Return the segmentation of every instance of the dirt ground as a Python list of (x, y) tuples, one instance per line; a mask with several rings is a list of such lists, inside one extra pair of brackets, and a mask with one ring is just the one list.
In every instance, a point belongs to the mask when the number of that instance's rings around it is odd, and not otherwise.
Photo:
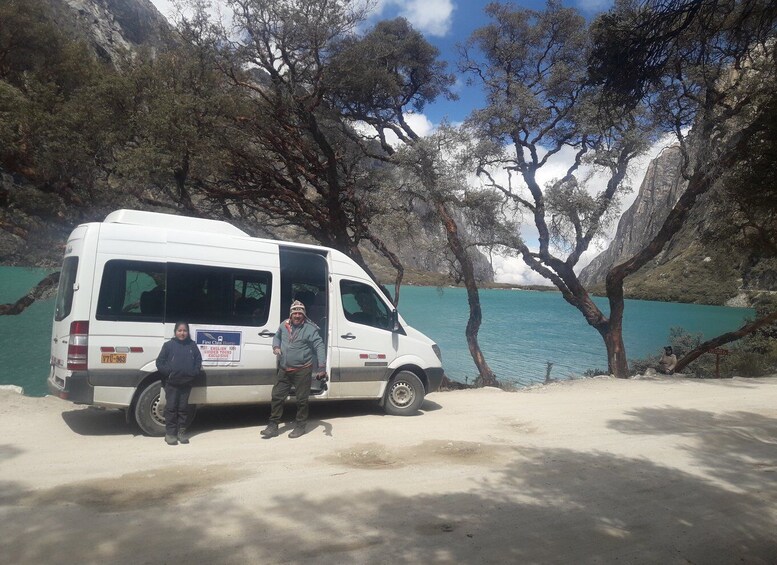
[(82, 408), (51, 397), (31, 398), (0, 391), (0, 564), (77, 563), (317, 563), (696, 563), (777, 563), (777, 378), (697, 381), (669, 377), (655, 380), (588, 379), (511, 393), (490, 389), (429, 394), (419, 416), (386, 417), (371, 402), (313, 404), (308, 435), (292, 440), (285, 425), (279, 438), (260, 440), (259, 431), (266, 423), (268, 407), (200, 410), (190, 445), (167, 446), (162, 439), (140, 436), (120, 412)]

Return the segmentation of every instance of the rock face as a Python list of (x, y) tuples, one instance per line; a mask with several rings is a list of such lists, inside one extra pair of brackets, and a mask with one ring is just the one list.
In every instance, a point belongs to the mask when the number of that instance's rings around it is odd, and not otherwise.
[[(725, 241), (715, 236), (721, 218), (733, 217), (735, 213), (720, 186), (716, 186), (698, 199), (687, 220), (658, 256), (624, 282), (624, 292), (630, 298), (738, 306), (749, 306), (763, 291), (772, 292), (777, 289), (777, 260), (751, 252), (744, 252), (735, 236)], [(615, 236), (608, 249), (595, 258), (579, 275), (584, 285), (595, 292), (603, 290), (607, 272), (612, 265), (627, 259), (643, 248), (657, 232), (684, 189), (685, 183), (680, 174), (680, 153), (677, 147), (665, 149), (650, 165), (636, 200), (620, 219)]]
[(108, 62), (116, 62), (123, 53), (136, 49), (142, 45), (153, 49), (161, 46), (163, 35), (170, 25), (149, 0), (49, 0), (52, 10), (60, 16), (59, 23), (74, 35), (85, 39), (100, 58)]
[(611, 266), (629, 258), (642, 248), (658, 231), (685, 188), (685, 183), (680, 176), (680, 150), (676, 147), (669, 147), (650, 163), (639, 190), (638, 196), (632, 205), (622, 216), (618, 224), (615, 236), (609, 247), (594, 259), (580, 274), (581, 282), (588, 287), (604, 284), (607, 272)]

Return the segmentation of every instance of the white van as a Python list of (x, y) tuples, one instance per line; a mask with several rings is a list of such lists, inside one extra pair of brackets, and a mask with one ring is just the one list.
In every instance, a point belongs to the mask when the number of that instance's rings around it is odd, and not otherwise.
[(125, 410), (147, 435), (164, 435), (163, 398), (155, 361), (163, 343), (172, 337), (175, 321), (187, 321), (202, 354), (205, 373), (195, 384), (189, 401), (194, 405), (269, 403), (277, 366), (270, 343), (281, 321), (287, 317), (291, 302), (297, 298), (306, 305), (308, 317), (319, 326), (327, 347), (328, 385), (314, 389), (310, 400), (377, 399), (389, 414), (403, 415), (416, 413), (426, 393), (437, 390), (443, 377), (440, 350), (433, 341), (407, 324), (361, 267), (341, 252), (325, 247), (254, 238), (226, 222), (122, 209), (108, 215), (104, 222), (78, 225), (68, 239), (61, 273), (53, 325), (49, 390), (56, 396), (77, 403)]

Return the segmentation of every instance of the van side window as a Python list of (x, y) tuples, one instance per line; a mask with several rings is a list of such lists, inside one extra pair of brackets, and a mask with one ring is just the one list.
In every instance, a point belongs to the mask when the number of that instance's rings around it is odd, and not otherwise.
[(72, 256), (64, 259), (59, 281), (55, 310), (55, 320), (60, 321), (67, 317), (71, 312), (74, 294), (74, 285), (76, 277), (78, 264), (78, 257)]
[(353, 281), (342, 280), (340, 284), (341, 297), (345, 318), (349, 321), (391, 331), (391, 316), (389, 308), (373, 288), (365, 284)]
[(265, 325), (268, 320), (272, 277), (270, 272), (244, 270), (198, 265), (171, 263), (168, 266), (166, 321), (184, 320), (195, 323), (226, 325), (259, 326)]
[(165, 263), (159, 263), (122, 260), (111, 260), (106, 263), (103, 273), (99, 294), (96, 316), (98, 320), (137, 321), (162, 321), (164, 316), (165, 294)]

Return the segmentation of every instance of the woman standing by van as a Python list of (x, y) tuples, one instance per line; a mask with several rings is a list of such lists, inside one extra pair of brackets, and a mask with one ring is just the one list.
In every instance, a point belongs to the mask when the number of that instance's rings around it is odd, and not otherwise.
[(174, 336), (170, 341), (165, 342), (156, 361), (156, 365), (163, 378), (162, 383), (164, 387), (166, 399), (166, 406), (164, 411), (166, 432), (165, 440), (168, 445), (188, 444), (189, 440), (186, 431), (187, 420), (189, 415), (189, 407), (188, 400), (195, 377), (199, 374), (202, 368), (202, 358), (198, 347), (190, 337), (189, 325), (185, 322), (176, 322)]

